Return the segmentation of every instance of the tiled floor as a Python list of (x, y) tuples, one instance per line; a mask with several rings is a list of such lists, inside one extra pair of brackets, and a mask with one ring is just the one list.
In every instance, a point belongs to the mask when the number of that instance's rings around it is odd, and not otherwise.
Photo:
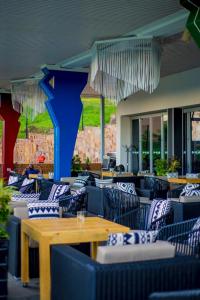
[(28, 286), (29, 287), (24, 288), (22, 285), (20, 280), (17, 280), (15, 279), (11, 276), (9, 276), (8, 281), (8, 296), (7, 300), (39, 300), (39, 283), (38, 279), (35, 279), (31, 280)]

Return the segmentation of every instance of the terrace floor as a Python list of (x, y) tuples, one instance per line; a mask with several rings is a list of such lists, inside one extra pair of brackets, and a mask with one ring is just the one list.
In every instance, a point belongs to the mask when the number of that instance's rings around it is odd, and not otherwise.
[(25, 288), (22, 285), (20, 280), (16, 280), (11, 276), (9, 274), (8, 281), (8, 296), (7, 300), (39, 300), (39, 280), (37, 279), (32, 279), (30, 282), (29, 286)]

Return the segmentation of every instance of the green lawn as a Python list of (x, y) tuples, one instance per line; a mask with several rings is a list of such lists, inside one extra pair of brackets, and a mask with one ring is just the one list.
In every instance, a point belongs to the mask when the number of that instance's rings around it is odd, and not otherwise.
[[(84, 98), (83, 100), (82, 98), (83, 106), (84, 108), (79, 127), (80, 131), (82, 128), (82, 123), (83, 125), (84, 126), (93, 126), (97, 127), (100, 126), (100, 100), (95, 98)], [(33, 132), (42, 133), (49, 133), (50, 129), (53, 128), (52, 123), (49, 116), (47, 112), (45, 112), (36, 116), (34, 120), (28, 120), (28, 127), (29, 131)], [(116, 106), (111, 102), (107, 100), (105, 102), (105, 120), (106, 124), (109, 123), (111, 115), (115, 113), (116, 111)], [(21, 124), (19, 133), (18, 137), (21, 138), (25, 138), (26, 118), (23, 116), (20, 117), (20, 122)], [(0, 136), (2, 132), (2, 122), (0, 122)]]

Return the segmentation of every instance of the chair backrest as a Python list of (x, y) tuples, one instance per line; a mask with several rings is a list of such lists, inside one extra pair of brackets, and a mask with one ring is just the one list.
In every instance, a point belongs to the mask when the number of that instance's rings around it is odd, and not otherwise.
[(116, 221), (115, 220), (120, 217), (119, 216), (139, 207), (139, 197), (129, 193), (124, 192), (120, 190), (113, 188), (104, 188), (104, 217), (110, 220)]

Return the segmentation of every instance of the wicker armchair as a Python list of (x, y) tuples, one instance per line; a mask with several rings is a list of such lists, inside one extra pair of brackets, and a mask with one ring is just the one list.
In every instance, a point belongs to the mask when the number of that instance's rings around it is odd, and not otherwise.
[(104, 188), (104, 204), (103, 202), (104, 210), (104, 218), (120, 223), (119, 221), (121, 216), (131, 211), (134, 211), (138, 209), (140, 204), (140, 200), (138, 196), (128, 193), (122, 191), (117, 189), (109, 188)]
[(134, 209), (125, 213), (117, 218), (116, 217), (116, 222), (122, 224), (131, 228), (131, 229), (146, 230), (152, 230), (159, 229), (167, 224), (169, 224), (173, 222), (173, 212), (171, 209), (169, 213), (163, 215), (150, 223), (149, 224), (148, 218), (149, 220), (149, 214), (151, 209), (151, 205), (147, 204), (142, 204), (138, 209)]

